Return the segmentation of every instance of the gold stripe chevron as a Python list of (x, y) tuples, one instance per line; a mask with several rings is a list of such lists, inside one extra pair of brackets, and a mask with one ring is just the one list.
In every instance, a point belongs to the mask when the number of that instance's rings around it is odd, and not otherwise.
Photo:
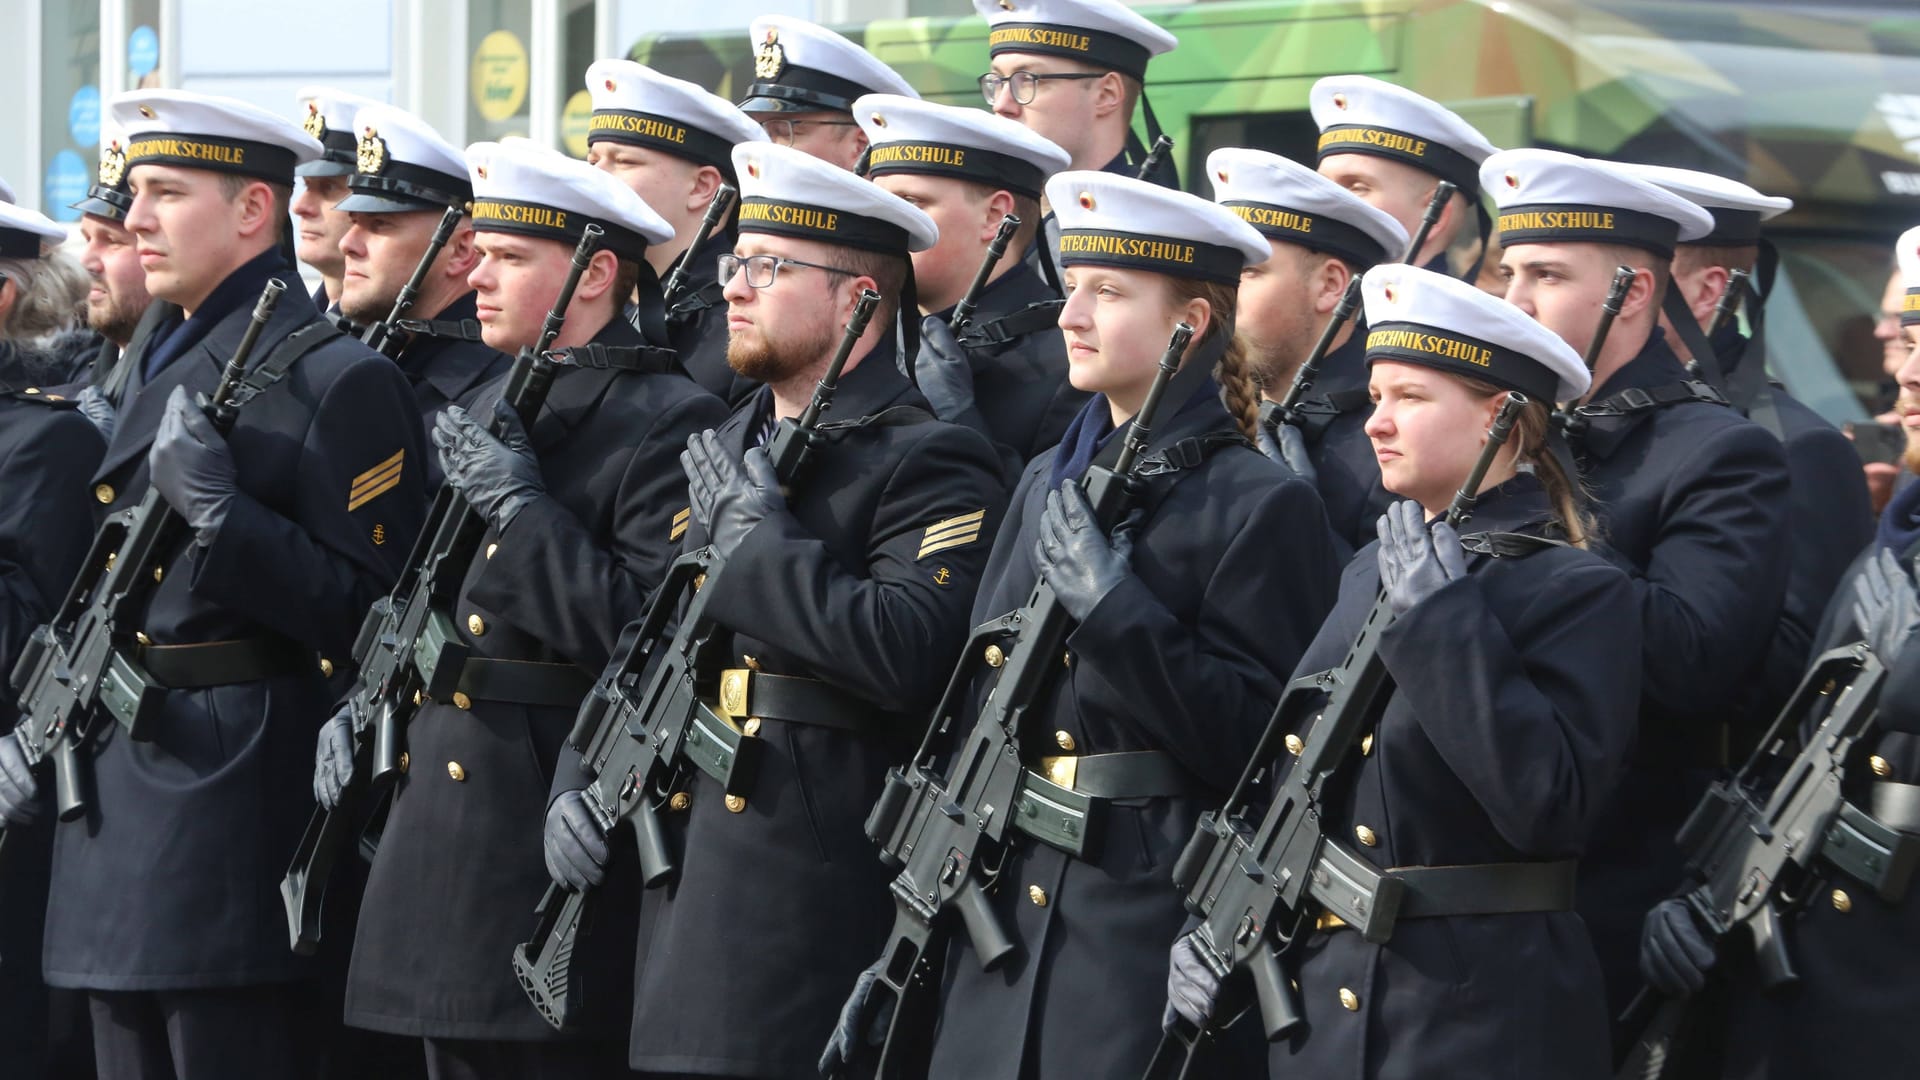
[(690, 520), (690, 507), (681, 509), (672, 520), (669, 538), (670, 541), (678, 540), (687, 531)]
[(351, 485), (347, 509), (350, 513), (373, 499), (397, 486), (403, 471), (405, 450), (402, 449), (386, 460), (356, 477)]
[(984, 509), (938, 522), (926, 529), (916, 560), (936, 552), (966, 545), (979, 539), (984, 523)]

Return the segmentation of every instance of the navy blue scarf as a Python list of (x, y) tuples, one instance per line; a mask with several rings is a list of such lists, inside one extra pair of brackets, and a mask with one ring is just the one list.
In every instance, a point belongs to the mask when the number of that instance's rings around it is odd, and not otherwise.
[(150, 383), (174, 360), (199, 343), (211, 328), (232, 313), (256, 301), (265, 288), (268, 280), (275, 276), (292, 283), (296, 276), (277, 247), (263, 252), (236, 269), (213, 290), (192, 316), (181, 321), (172, 321), (157, 328), (147, 347), (143, 361), (143, 381)]
[[(1065, 481), (1082, 477), (1093, 462), (1124, 428), (1114, 425), (1109, 399), (1103, 392), (1093, 396), (1071, 422), (1056, 450), (1049, 479), (1049, 489), (1057, 489)], [(1218, 401), (1221, 389), (1210, 373), (1224, 351), (1229, 332), (1214, 336), (1189, 353), (1180, 370), (1169, 383), (1166, 397), (1154, 425), (1156, 429), (1163, 428), (1167, 421), (1206, 401)]]

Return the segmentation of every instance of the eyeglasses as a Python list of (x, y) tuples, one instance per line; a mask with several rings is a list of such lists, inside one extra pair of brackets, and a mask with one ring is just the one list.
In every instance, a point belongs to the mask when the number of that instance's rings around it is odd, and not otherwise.
[(783, 118), (761, 119), (761, 125), (771, 141), (777, 144), (789, 147), (793, 145), (797, 129), (803, 125), (858, 127), (857, 122), (836, 120), (796, 120)]
[(1036, 73), (1022, 69), (1007, 77), (992, 73), (979, 76), (978, 83), (985, 100), (989, 105), (994, 104), (1002, 88), (1007, 86), (1015, 102), (1024, 105), (1033, 103), (1040, 83), (1044, 80), (1082, 80), (1103, 78), (1106, 72), (1059, 73)]
[(855, 276), (855, 272), (842, 268), (817, 264), (766, 254), (753, 255), (743, 258), (729, 253), (718, 256), (718, 279), (723, 285), (731, 281), (735, 274), (744, 269), (746, 285), (755, 289), (768, 288), (775, 282), (779, 268), (791, 266), (819, 269), (836, 275)]

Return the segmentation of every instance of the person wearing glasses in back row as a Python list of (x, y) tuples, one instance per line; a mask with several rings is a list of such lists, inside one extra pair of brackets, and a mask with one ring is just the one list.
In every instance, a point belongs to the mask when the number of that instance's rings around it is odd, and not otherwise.
[(920, 94), (897, 73), (854, 42), (824, 27), (796, 18), (768, 14), (754, 20), (749, 31), (755, 50), (754, 78), (738, 108), (762, 126), (771, 142), (794, 148), (838, 166), (864, 175), (863, 158), (869, 142), (851, 113), (854, 99), (873, 92), (918, 98)]

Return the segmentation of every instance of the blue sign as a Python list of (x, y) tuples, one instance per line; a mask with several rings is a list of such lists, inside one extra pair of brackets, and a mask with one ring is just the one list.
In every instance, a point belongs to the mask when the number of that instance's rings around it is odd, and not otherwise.
[(58, 152), (49, 163), (45, 180), (45, 203), (47, 215), (57, 221), (70, 222), (79, 220), (82, 214), (69, 206), (85, 197), (89, 187), (91, 175), (86, 163), (78, 153), (70, 149)]
[(159, 62), (159, 43), (157, 33), (152, 27), (143, 25), (134, 29), (129, 36), (127, 48), (127, 59), (130, 72), (137, 81), (156, 70)]
[(98, 144), (100, 132), (101, 96), (97, 86), (85, 85), (75, 91), (70, 101), (68, 121), (70, 132), (75, 143), (82, 147), (93, 147)]

